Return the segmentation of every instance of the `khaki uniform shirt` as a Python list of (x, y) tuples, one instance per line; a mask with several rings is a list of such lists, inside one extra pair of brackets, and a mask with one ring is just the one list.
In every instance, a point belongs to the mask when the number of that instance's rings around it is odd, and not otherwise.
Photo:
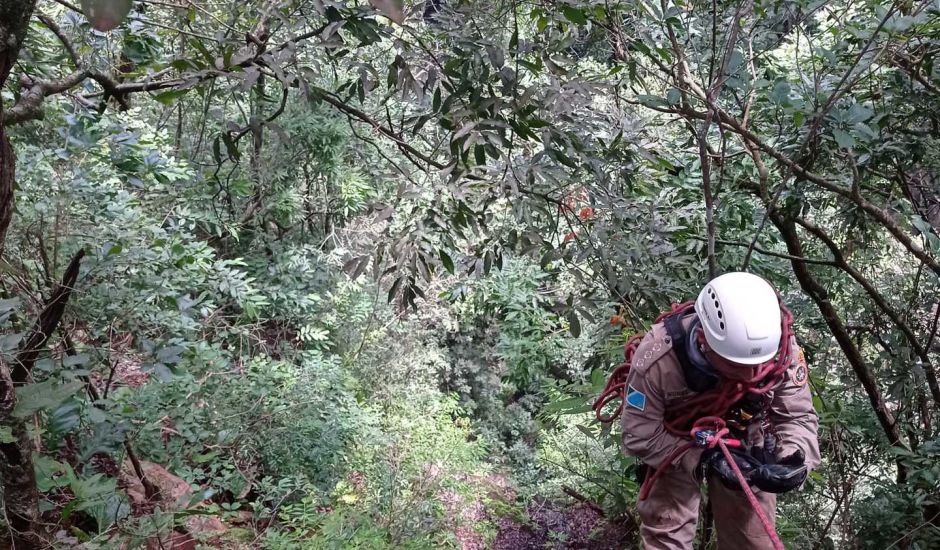
[[(683, 371), (664, 325), (660, 323), (653, 326), (643, 339), (634, 354), (627, 381), (628, 389), (621, 420), (624, 453), (637, 457), (650, 466), (659, 468), (676, 448), (689, 441), (667, 431), (663, 423), (665, 411), (677, 404), (696, 395), (687, 385)], [(804, 452), (807, 469), (813, 469), (821, 462), (817, 437), (818, 421), (808, 384), (809, 376), (804, 356), (794, 337), (791, 343), (793, 356), (784, 380), (775, 388), (766, 394), (769, 404), (768, 415), (773, 431), (778, 436), (777, 457), (784, 457), (798, 449)], [(696, 447), (691, 449), (679, 459), (677, 466), (692, 475), (704, 450)], [(763, 432), (754, 433), (749, 429), (747, 438), (751, 444), (763, 442)], [(759, 421), (751, 425), (760, 431)]]

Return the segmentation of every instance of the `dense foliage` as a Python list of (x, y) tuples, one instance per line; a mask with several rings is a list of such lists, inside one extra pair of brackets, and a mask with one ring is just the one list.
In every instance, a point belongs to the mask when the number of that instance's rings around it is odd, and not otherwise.
[[(935, 2), (882, 0), (693, 2), (398, 0), (340, 1), (0, 0), (0, 420), (0, 451), (5, 529), (19, 548), (172, 546), (188, 535), (210, 548), (637, 548), (635, 463), (618, 452), (619, 429), (597, 423), (589, 406), (622, 355), (622, 343), (673, 302), (689, 300), (710, 275), (745, 268), (772, 280), (796, 315), (796, 331), (809, 359), (824, 462), (802, 491), (782, 498), (777, 527), (790, 548), (934, 548), (940, 545), (940, 337), (940, 66), (940, 9)], [(702, 549), (714, 543), (700, 524)]]

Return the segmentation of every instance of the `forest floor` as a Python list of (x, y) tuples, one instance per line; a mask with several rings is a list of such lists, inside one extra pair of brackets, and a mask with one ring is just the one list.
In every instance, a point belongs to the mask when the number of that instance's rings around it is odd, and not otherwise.
[[(498, 520), (499, 531), (491, 548), (495, 550), (570, 549), (616, 550), (628, 547), (634, 531), (629, 520), (625, 523), (611, 522), (598, 511), (586, 504), (581, 503), (569, 506), (537, 498), (526, 507), (525, 522), (520, 522), (514, 518), (504, 517)], [(468, 546), (463, 546), (461, 550), (468, 550)]]
[[(485, 486), (489, 498), (471, 503), (455, 492), (443, 490), (439, 496), (451, 530), (461, 550), (580, 550), (616, 550), (627, 547), (636, 536), (636, 527), (629, 517), (616, 521), (609, 520), (597, 507), (585, 502), (566, 503), (537, 496), (520, 509), (508, 502), (516, 497), (504, 476), (490, 475), (467, 481)], [(246, 548), (244, 539), (238, 542), (233, 541), (235, 531), (244, 532), (251, 521), (238, 514), (237, 520), (222, 521), (213, 515), (196, 515), (188, 519), (184, 525), (157, 542), (155, 538), (148, 547), (176, 550), (194, 550), (208, 545), (219, 548)], [(158, 465), (144, 461), (143, 466), (149, 479), (160, 489), (160, 500), (167, 504), (181, 502), (191, 489), (187, 483)], [(142, 505), (147, 501), (143, 489), (127, 464), (122, 472), (122, 483), (137, 508), (152, 510), (154, 504)], [(496, 534), (489, 543), (478, 528), (483, 521), (496, 526)], [(255, 542), (261, 538), (261, 532), (255, 532)]]

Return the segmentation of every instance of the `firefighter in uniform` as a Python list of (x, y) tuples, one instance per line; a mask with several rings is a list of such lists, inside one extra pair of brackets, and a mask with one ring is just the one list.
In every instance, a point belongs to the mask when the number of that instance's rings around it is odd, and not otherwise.
[[(666, 468), (652, 486), (648, 496), (637, 503), (645, 550), (691, 550), (699, 512), (700, 484), (706, 482), (720, 550), (762, 550), (772, 548), (771, 540), (747, 499), (725, 457), (718, 448), (692, 448), (670, 464), (663, 464), (677, 446), (689, 441), (665, 429), (664, 420), (669, 410), (698, 395), (722, 385), (748, 380), (756, 368), (776, 359), (783, 334), (780, 305), (774, 289), (763, 279), (750, 273), (732, 272), (713, 279), (701, 291), (692, 310), (667, 317), (647, 333), (632, 356), (621, 419), (624, 452), (643, 461), (648, 476), (652, 469)], [(808, 368), (802, 351), (791, 334), (785, 375), (772, 389), (758, 395), (750, 394), (733, 405), (724, 417), (732, 434), (746, 445), (732, 451), (734, 459), (772, 523), (775, 513), (776, 494), (800, 488), (809, 472), (820, 463), (817, 435), (818, 422), (808, 385)]]

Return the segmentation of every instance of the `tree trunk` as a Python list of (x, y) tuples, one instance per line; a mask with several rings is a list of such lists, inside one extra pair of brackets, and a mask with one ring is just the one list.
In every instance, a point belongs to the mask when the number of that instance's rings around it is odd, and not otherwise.
[[(791, 263), (798, 281), (803, 289), (815, 303), (866, 393), (878, 420), (891, 444), (897, 446), (903, 446), (898, 426), (886, 404), (878, 386), (876, 377), (851, 339), (851, 337), (837, 311), (828, 298), (828, 294), (812, 275), (805, 262), (793, 259)], [(778, 228), (790, 254), (796, 257), (803, 257), (802, 245), (793, 222), (784, 218), (779, 212), (772, 212), (771, 217), (773, 222)]]
[(921, 166), (915, 166), (911, 172), (907, 173), (899, 172), (901, 187), (905, 195), (916, 211), (933, 229), (940, 236), (940, 189), (934, 175), (927, 169)]
[[(37, 492), (31, 454), (32, 447), (23, 421), (12, 416), (16, 400), (12, 374), (8, 366), (0, 360), (0, 425), (11, 428), (13, 442), (0, 444), (0, 473), (2, 477), (5, 515), (11, 532), (12, 548), (27, 550), (40, 547), (42, 543), (36, 529), (39, 517)], [(0, 0), (0, 90), (5, 86), (17, 59), (28, 25), (36, 4), (36, 0)], [(12, 219), (14, 204), (15, 156), (3, 120), (3, 106), (0, 100), (0, 257), (2, 257), (6, 235)]]
[[(36, 0), (0, 0), (0, 90), (4, 87), (17, 59), (20, 48), (28, 28), (29, 20), (35, 7)], [(3, 253), (6, 234), (12, 218), (14, 202), (13, 193), (15, 174), (15, 157), (3, 121), (3, 106), (0, 100), (0, 258)]]
[(0, 361), (0, 426), (5, 426), (11, 429), (14, 441), (7, 443), (0, 443), (0, 472), (2, 476), (5, 514), (11, 534), (12, 549), (27, 550), (41, 547), (42, 542), (36, 529), (39, 518), (38, 505), (38, 495), (31, 456), (32, 446), (23, 419), (13, 417), (12, 413), (15, 406), (15, 391), (10, 371), (6, 364)]

